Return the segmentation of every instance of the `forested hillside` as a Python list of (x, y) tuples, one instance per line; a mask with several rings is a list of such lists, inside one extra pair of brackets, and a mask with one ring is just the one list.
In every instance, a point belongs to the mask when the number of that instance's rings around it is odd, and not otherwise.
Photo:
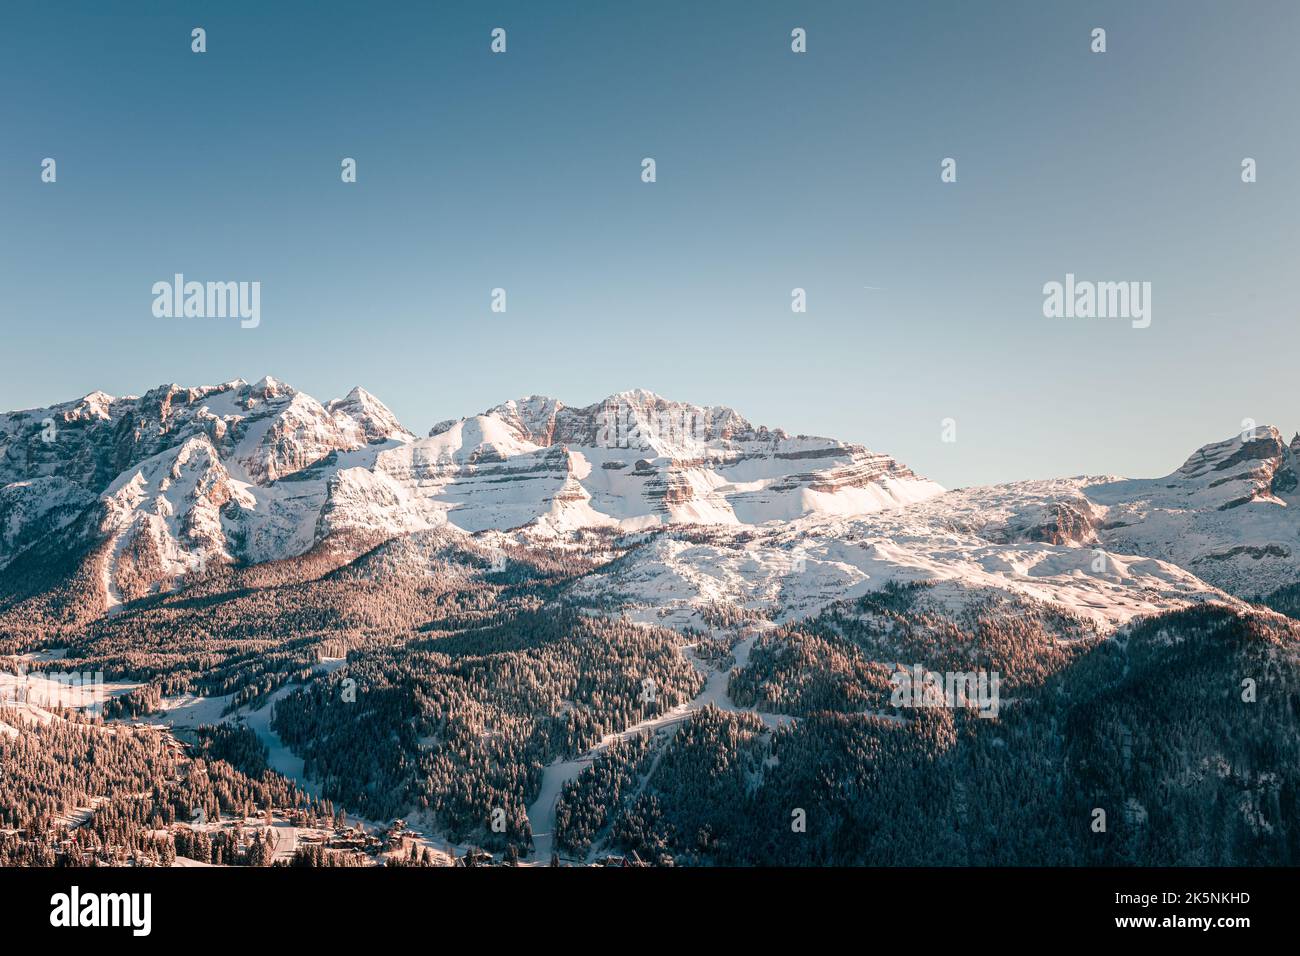
[[(564, 792), (562, 845), (585, 854), (594, 837), (603, 836), (609, 849), (677, 863), (947, 865), (1274, 865), (1300, 862), (1300, 680), (1299, 627), (1282, 621), (1206, 607), (1153, 618), (1116, 641), (1091, 641), (1073, 651), (1047, 654), (1021, 653), (999, 662), (1021, 678), (994, 721), (960, 708), (864, 713), (889, 704), (885, 670), (860, 656), (869, 638), (811, 637), (843, 626), (844, 608), (796, 630), (789, 650), (755, 658), (755, 672), (732, 677), (744, 700), (761, 687), (762, 709), (796, 714), (801, 719), (771, 731), (755, 715), (703, 711), (671, 738), (647, 779), (648, 754), (640, 748), (612, 750)], [(1023, 624), (999, 629), (1002, 646), (1015, 649)]]

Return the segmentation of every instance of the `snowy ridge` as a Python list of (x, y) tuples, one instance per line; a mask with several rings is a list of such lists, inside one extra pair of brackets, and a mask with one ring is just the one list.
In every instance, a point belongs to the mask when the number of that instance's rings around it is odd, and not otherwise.
[(1109, 554), (1100, 562), (1093, 550), (1045, 542), (997, 543), (970, 533), (956, 533), (908, 509), (851, 519), (811, 518), (741, 536), (725, 531), (700, 542), (669, 534), (658, 536), (606, 569), (585, 579), (579, 587), (590, 596), (615, 595), (625, 613), (636, 619), (677, 627), (702, 627), (706, 607), (731, 605), (785, 621), (811, 616), (835, 601), (861, 596), (891, 583), (930, 583), (932, 594), (953, 612), (989, 590), (1007, 592), (1067, 610), (1107, 633), (1137, 617), (1208, 601), (1244, 606), (1241, 602), (1172, 563), (1133, 555)]

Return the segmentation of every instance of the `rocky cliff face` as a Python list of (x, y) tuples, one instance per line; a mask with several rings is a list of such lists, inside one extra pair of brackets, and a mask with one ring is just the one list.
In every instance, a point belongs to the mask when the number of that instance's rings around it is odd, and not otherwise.
[(593, 405), (572, 409), (557, 400), (535, 396), (497, 406), (482, 415), (502, 423), (516, 440), (546, 448), (561, 445), (570, 450), (573, 476), (589, 491), (595, 509), (619, 519), (644, 518), (664, 521), (751, 524), (818, 513), (855, 514), (916, 502), (942, 490), (888, 456), (832, 439), (790, 435), (779, 429), (755, 426), (733, 409), (723, 406), (698, 406), (667, 400), (644, 389), (619, 393)]
[(541, 446), (569, 444), (587, 447), (621, 447), (655, 452), (657, 456), (688, 458), (710, 452), (720, 456), (737, 453), (747, 446), (765, 445), (771, 450), (788, 435), (778, 429), (756, 428), (734, 410), (724, 406), (699, 406), (671, 401), (645, 390), (623, 391), (592, 405), (574, 409), (557, 400), (539, 396), (504, 403), (483, 413), (504, 422), (519, 439)]
[(1170, 488), (1179, 482), (1187, 494), (1194, 493), (1203, 500), (1218, 498), (1217, 508), (1224, 510), (1295, 490), (1297, 482), (1293, 446), (1288, 446), (1276, 428), (1257, 428), (1250, 434), (1207, 445), (1197, 450), (1171, 477)]

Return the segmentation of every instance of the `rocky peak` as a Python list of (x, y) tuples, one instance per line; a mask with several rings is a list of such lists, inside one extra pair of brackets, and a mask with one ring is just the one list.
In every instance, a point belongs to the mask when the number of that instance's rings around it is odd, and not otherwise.
[(331, 401), (325, 408), (344, 432), (351, 427), (358, 431), (364, 443), (372, 443), (398, 437), (407, 439), (415, 437), (398, 420), (385, 404), (362, 387), (356, 386), (344, 398)]
[(1287, 493), (1297, 486), (1297, 478), (1294, 466), (1295, 456), (1276, 427), (1262, 425), (1250, 432), (1204, 446), (1194, 452), (1170, 478), (1190, 486), (1192, 490), (1222, 497), (1219, 509), (1233, 508), (1261, 497)]
[(1286, 446), (1278, 429), (1271, 426), (1256, 427), (1251, 434), (1238, 435), (1226, 440), (1205, 445), (1193, 453), (1176, 473), (1180, 478), (1197, 479), (1214, 476), (1226, 472), (1235, 472), (1244, 468), (1249, 469), (1262, 465), (1277, 464)]
[(263, 378), (248, 388), (251, 395), (264, 401), (271, 401), (278, 398), (289, 397), (297, 394), (297, 390), (292, 387), (268, 375)]
[(102, 391), (97, 390), (86, 395), (65, 415), (69, 418), (108, 420), (112, 418), (112, 408), (117, 399)]
[(544, 447), (552, 444), (555, 437), (557, 422), (562, 414), (570, 411), (561, 401), (544, 396), (534, 395), (519, 399), (507, 401), (487, 411), (483, 415), (494, 417), (504, 422), (519, 439)]

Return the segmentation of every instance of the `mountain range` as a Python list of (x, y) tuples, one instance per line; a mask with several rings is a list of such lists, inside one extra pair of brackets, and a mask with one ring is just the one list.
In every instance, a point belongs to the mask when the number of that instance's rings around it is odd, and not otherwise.
[[(556, 547), (602, 535), (645, 542), (633, 555), (583, 586), (608, 586), (659, 620), (697, 621), (700, 607), (719, 602), (795, 615), (897, 581), (945, 581), (960, 589), (1000, 588), (1071, 608), (1109, 629), (1140, 614), (1206, 600), (1254, 599), (1300, 582), (1299, 436), (1288, 444), (1274, 427), (1205, 445), (1164, 478), (1077, 477), (947, 491), (890, 457), (857, 445), (753, 425), (733, 409), (676, 403), (644, 390), (626, 391), (584, 408), (537, 396), (506, 402), (469, 418), (441, 422), (421, 439), (405, 428), (381, 401), (361, 387), (325, 403), (270, 377), (201, 387), (161, 386), (135, 398), (94, 392), (76, 401), (0, 415), (0, 568), (18, 561), (28, 549), (58, 547), (97, 565), (105, 610), (169, 589), (217, 564), (245, 565), (294, 558), (324, 544), (356, 554), (382, 548), (388, 571), (417, 572), (446, 539)], [(699, 528), (699, 542), (657, 533), (671, 527)]]

